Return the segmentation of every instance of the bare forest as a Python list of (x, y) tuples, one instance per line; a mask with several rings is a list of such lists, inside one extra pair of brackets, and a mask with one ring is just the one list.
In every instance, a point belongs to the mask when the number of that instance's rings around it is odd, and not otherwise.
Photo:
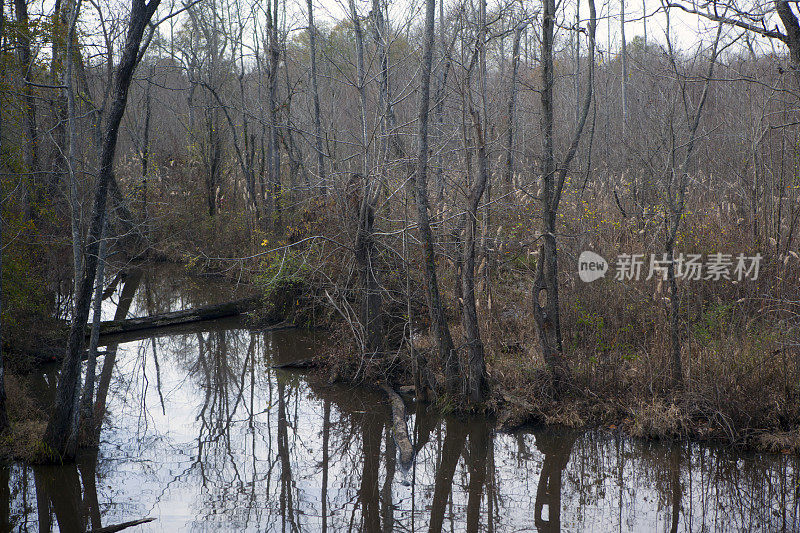
[[(116, 348), (99, 349), (112, 326), (126, 331), (126, 312), (103, 315), (104, 303), (136, 265), (176, 265), (193, 275), (246, 287), (258, 299), (231, 303), (255, 327), (294, 325), (327, 332), (306, 364), (319, 382), (383, 390), (391, 401), (401, 459), (413, 457), (398, 390), (411, 391), (417, 403), (463, 417), (491, 417), (507, 428), (534, 422), (573, 428), (613, 425), (636, 437), (710, 440), (787, 454), (800, 450), (800, 24), (794, 1), (730, 2), (579, 0), (574, 2), (498, 0), (331, 1), (243, 0), (0, 0), (0, 172), (2, 176), (2, 361), (0, 375), (0, 423), (8, 455), (34, 462), (61, 462), (99, 444)], [(22, 376), (49, 360), (59, 364), (51, 405), (33, 413)]]

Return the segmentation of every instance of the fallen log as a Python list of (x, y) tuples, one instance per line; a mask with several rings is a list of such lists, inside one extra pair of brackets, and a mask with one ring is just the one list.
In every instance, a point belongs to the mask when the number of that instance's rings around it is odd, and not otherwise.
[(394, 439), (400, 453), (400, 462), (401, 468), (407, 471), (410, 467), (413, 461), (414, 455), (414, 448), (409, 437), (406, 421), (405, 405), (400, 397), (392, 388), (382, 383), (381, 387), (388, 397), (392, 409), (393, 427), (393, 433)]
[(151, 329), (229, 317), (238, 315), (257, 308), (261, 303), (261, 296), (254, 296), (235, 301), (200, 307), (193, 309), (172, 312), (144, 317), (100, 322), (100, 336), (106, 335), (124, 333), (147, 329)]
[(155, 518), (147, 518), (122, 523), (116, 525), (108, 526), (90, 530), (89, 533), (115, 533), (131, 527), (151, 522), (155, 520)]
[(276, 369), (299, 370), (304, 370), (314, 368), (320, 365), (319, 364), (318, 360), (314, 358), (309, 358), (305, 359), (301, 359), (292, 361), (272, 364), (270, 368)]

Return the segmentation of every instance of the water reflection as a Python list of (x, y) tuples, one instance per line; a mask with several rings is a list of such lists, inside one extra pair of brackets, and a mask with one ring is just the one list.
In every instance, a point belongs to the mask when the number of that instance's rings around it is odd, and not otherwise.
[[(392, 435), (389, 409), (379, 393), (346, 387), (329, 387), (310, 381), (302, 374), (271, 369), (272, 363), (307, 357), (317, 348), (319, 334), (299, 331), (248, 331), (236, 319), (157, 331), (146, 336), (108, 339), (100, 382), (106, 409), (99, 435), (100, 450), (83, 454), (76, 465), (43, 468), (15, 464), (0, 466), (0, 531), (86, 531), (143, 517), (157, 518), (139, 531), (430, 531), (504, 532), (509, 531), (709, 531), (750, 530), (795, 531), (800, 526), (797, 457), (745, 454), (694, 444), (669, 445), (624, 439), (603, 433), (536, 430), (508, 434), (498, 433), (490, 422), (433, 416), (422, 405), (410, 405), (409, 426), (418, 455), (409, 473), (400, 468)], [(109, 317), (145, 314), (208, 302), (208, 289), (200, 285), (196, 295), (181, 285), (152, 275), (132, 273), (118, 281), (104, 311)], [(30, 386), (42, 391), (40, 402), (48, 402), (56, 376), (48, 372), (31, 378)]]

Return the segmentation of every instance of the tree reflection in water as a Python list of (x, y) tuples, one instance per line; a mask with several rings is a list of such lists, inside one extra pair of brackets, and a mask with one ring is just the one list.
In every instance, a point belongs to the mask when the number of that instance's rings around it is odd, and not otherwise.
[[(416, 460), (407, 474), (398, 466), (389, 410), (382, 395), (364, 388), (325, 386), (303, 374), (272, 370), (271, 363), (309, 357), (318, 346), (319, 335), (300, 331), (250, 332), (234, 319), (109, 339), (100, 384), (100, 448), (82, 455), (77, 464), (60, 467), (30, 467), (18, 464), (0, 466), (0, 531), (83, 531), (148, 516), (158, 519), (143, 530), (176, 532), (186, 530), (258, 531), (433, 531), (608, 531), (760, 530), (791, 531), (798, 530), (798, 463), (796, 457), (748, 454), (695, 444), (648, 443), (592, 431), (580, 433), (547, 429), (499, 434), (490, 422), (441, 417), (421, 405), (409, 405)], [(208, 288), (192, 294), (184, 286), (149, 275), (142, 276), (125, 278), (107, 302), (120, 301), (120, 309), (106, 308), (107, 316), (148, 313), (208, 302)], [(30, 377), (27, 385), (39, 391), (40, 402), (49, 401), (55, 376), (51, 372)]]

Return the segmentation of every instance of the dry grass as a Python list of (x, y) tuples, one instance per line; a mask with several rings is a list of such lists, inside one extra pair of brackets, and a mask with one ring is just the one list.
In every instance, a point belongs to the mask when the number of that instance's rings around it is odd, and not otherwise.
[(758, 448), (775, 453), (800, 453), (800, 428), (795, 430), (783, 432), (767, 433), (760, 435), (754, 439)]
[(5, 382), (7, 396), (8, 400), (7, 404), (10, 426), (10, 431), (0, 438), (0, 456), (16, 459), (32, 463), (36, 462), (41, 457), (42, 439), (47, 423), (46, 414), (41, 411), (34, 400), (33, 393), (27, 389), (19, 377), (12, 374), (7, 374)]

